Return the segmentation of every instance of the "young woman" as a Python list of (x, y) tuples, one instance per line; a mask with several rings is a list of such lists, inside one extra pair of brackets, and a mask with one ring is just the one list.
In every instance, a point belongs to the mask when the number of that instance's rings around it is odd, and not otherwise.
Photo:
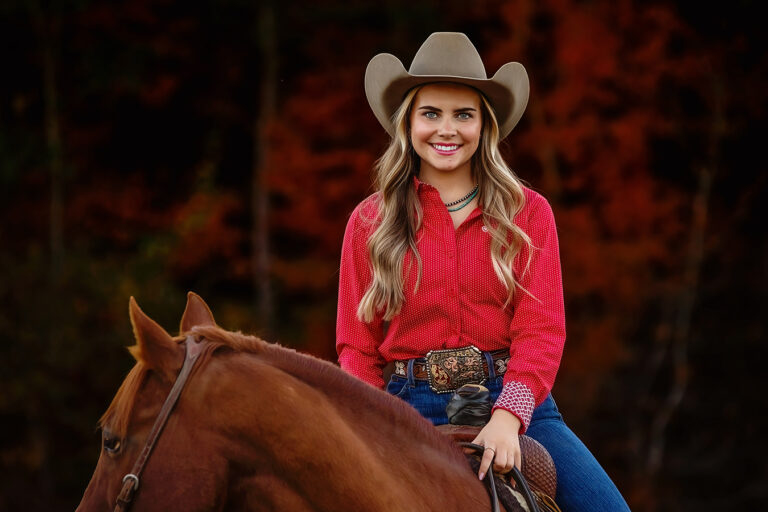
[(507, 63), (489, 80), (479, 54), (464, 33), (434, 33), (423, 43), (407, 72), (397, 57), (381, 53), (370, 61), (365, 78), (366, 95), (376, 117), (391, 136), (389, 147), (377, 163), (376, 192), (356, 207), (347, 225), (342, 251), (337, 326), (337, 352), (343, 369), (377, 387), (384, 388), (383, 368), (390, 363), (394, 370), (385, 390), (405, 400), (436, 425), (449, 422), (445, 410), (453, 390), (468, 382), (485, 383), (494, 402), (491, 418), (474, 441), (486, 447), (478, 476), (482, 479), (492, 463), (499, 472), (520, 466), (519, 433), (525, 433), (549, 449), (558, 471), (557, 504), (565, 511), (628, 511), (623, 498), (593, 456), (564, 423), (550, 395), (565, 341), (565, 319), (557, 234), (551, 207), (542, 196), (523, 186), (501, 157), (497, 146), (520, 119), (527, 103), (529, 87), (526, 70), (519, 63)]

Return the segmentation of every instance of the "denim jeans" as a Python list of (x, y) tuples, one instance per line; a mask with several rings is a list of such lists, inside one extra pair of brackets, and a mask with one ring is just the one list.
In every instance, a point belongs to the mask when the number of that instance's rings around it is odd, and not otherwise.
[[(526, 435), (538, 441), (548, 450), (554, 461), (557, 471), (557, 489), (555, 500), (563, 512), (629, 512), (629, 507), (610, 478), (587, 448), (565, 424), (551, 394), (534, 411)], [(393, 375), (386, 388), (387, 392), (404, 400), (414, 407), (426, 418), (436, 425), (448, 423), (445, 408), (451, 398), (451, 393), (438, 394), (433, 392), (426, 381)], [(494, 376), (484, 384), (490, 390), (492, 402), (496, 400), (502, 389), (502, 376)]]

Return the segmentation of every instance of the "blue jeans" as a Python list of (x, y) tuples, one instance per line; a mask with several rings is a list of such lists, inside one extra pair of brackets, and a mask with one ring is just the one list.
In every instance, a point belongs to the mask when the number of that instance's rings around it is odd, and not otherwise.
[[(629, 508), (624, 499), (612, 481), (588, 449), (568, 427), (564, 422), (551, 395), (534, 410), (526, 435), (540, 442), (551, 454), (557, 470), (557, 489), (555, 500), (563, 512), (628, 512)], [(386, 388), (387, 392), (404, 400), (414, 407), (426, 418), (436, 425), (448, 423), (445, 407), (450, 399), (452, 393), (438, 394), (429, 389), (429, 382), (393, 375)], [(502, 376), (493, 377), (484, 384), (490, 390), (492, 402), (496, 400), (502, 389)]]

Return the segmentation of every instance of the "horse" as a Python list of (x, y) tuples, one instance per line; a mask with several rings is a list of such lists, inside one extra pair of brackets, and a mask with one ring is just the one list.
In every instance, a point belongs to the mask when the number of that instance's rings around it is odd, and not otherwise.
[[(221, 329), (203, 299), (190, 291), (180, 325), (180, 336), (172, 336), (141, 310), (132, 296), (128, 306), (136, 344), (128, 348), (136, 361), (100, 421), (103, 442), (96, 468), (76, 511), (81, 512), (109, 509), (122, 510), (132, 505), (137, 510), (348, 511), (432, 510), (466, 512), (491, 510), (489, 492), (469, 465), (461, 448), (406, 403), (344, 372), (335, 364), (250, 335)], [(178, 395), (175, 405), (164, 406), (167, 395)], [(166, 416), (159, 429), (155, 421), (158, 416)], [(128, 491), (128, 504), (117, 499)], [(186, 365), (192, 351), (197, 361)], [(141, 459), (140, 475), (132, 474)], [(183, 376), (186, 383), (174, 389)]]

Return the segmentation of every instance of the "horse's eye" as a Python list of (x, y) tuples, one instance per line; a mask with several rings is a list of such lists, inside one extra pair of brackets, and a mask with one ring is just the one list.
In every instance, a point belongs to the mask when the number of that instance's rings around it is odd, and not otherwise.
[(103, 432), (103, 447), (106, 452), (112, 455), (118, 454), (121, 449), (122, 445), (120, 438), (111, 434), (107, 432)]

